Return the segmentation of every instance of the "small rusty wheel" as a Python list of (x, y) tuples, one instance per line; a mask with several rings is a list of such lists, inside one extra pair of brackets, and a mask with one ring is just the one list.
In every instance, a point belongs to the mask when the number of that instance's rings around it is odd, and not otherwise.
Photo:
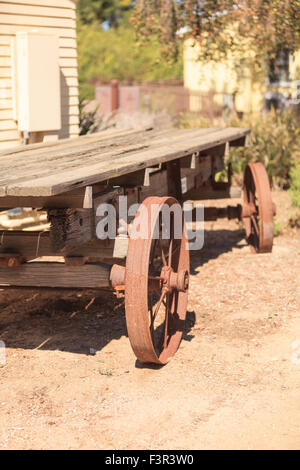
[(168, 237), (164, 236), (164, 224), (162, 213), (164, 206), (171, 206), (178, 203), (173, 197), (149, 197), (141, 205), (142, 211), (139, 210), (132, 226), (148, 227), (148, 231), (144, 239), (130, 237), (126, 263), (125, 286), (125, 305), (127, 329), (132, 348), (138, 360), (144, 363), (166, 364), (178, 349), (181, 339), (185, 323), (188, 295), (189, 273), (189, 253), (184, 228), (182, 212), (180, 206), (180, 240), (178, 236), (178, 225), (175, 230), (175, 225), (178, 221), (175, 215), (170, 217), (170, 228)]
[(244, 176), (244, 185), (243, 194), (244, 198), (242, 215), (245, 226), (246, 233), (246, 237), (251, 249), (255, 253), (267, 253), (272, 251), (273, 241), (273, 218), (275, 211), (275, 207), (272, 201), (271, 192), (268, 175), (264, 166), (261, 162), (247, 164)]

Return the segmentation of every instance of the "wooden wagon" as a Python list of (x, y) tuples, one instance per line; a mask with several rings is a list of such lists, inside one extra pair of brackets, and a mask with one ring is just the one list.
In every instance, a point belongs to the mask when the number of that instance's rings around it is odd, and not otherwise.
[[(228, 128), (227, 129), (111, 131), (54, 143), (30, 145), (1, 153), (0, 211), (18, 207), (31, 207), (48, 212), (49, 229), (41, 231), (0, 230), (0, 287), (10, 287), (115, 289), (118, 296), (124, 295), (127, 327), (130, 341), (137, 358), (142, 362), (166, 364), (179, 347), (186, 315), (189, 278), (189, 252), (184, 223), (180, 237), (175, 238), (173, 216), (168, 239), (162, 237), (162, 209), (189, 200), (216, 199), (240, 196), (238, 189), (231, 187), (231, 170), (228, 171), (228, 182), (215, 182), (215, 175), (224, 169), (224, 158), (229, 148), (245, 145), (250, 129)], [(244, 219), (247, 240), (253, 252), (268, 252), (272, 250), (274, 209), (267, 174), (261, 162), (246, 166), (242, 205), (205, 209), (205, 220), (215, 220), (220, 217)], [(96, 228), (105, 215), (97, 210), (105, 204), (118, 209), (118, 200), (126, 195), (129, 204), (138, 204), (143, 211), (142, 225), (148, 221), (151, 213), (151, 222), (145, 238), (127, 236), (141, 214), (140, 210), (127, 225), (118, 223), (113, 236), (105, 239), (99, 238)], [(154, 237), (154, 224), (158, 231), (158, 236)]]

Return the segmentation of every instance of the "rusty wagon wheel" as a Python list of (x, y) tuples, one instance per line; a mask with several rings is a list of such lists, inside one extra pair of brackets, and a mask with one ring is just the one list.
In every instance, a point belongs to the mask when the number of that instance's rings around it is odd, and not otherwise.
[(268, 175), (264, 166), (261, 162), (248, 164), (245, 170), (243, 195), (244, 199), (242, 215), (245, 226), (246, 233), (246, 237), (251, 249), (255, 253), (267, 253), (272, 251), (273, 241), (273, 219), (275, 211), (275, 206), (272, 201), (271, 192)]
[(172, 197), (148, 197), (141, 205), (133, 224), (134, 228), (141, 227), (148, 230), (143, 238), (134, 238), (131, 231), (126, 263), (125, 286), (125, 305), (127, 329), (132, 348), (138, 360), (144, 363), (166, 364), (178, 349), (182, 336), (185, 323), (188, 295), (189, 273), (189, 252), (187, 244), (181, 207), (177, 206), (180, 210), (180, 239), (178, 235), (178, 218), (174, 215), (170, 217), (170, 227), (168, 236), (164, 235), (165, 226), (162, 214), (163, 209), (179, 203)]

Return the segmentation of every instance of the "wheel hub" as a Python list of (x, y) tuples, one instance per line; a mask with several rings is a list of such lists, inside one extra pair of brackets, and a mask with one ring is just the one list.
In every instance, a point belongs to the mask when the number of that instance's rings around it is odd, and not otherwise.
[(163, 287), (166, 291), (170, 293), (175, 290), (182, 292), (187, 292), (189, 285), (189, 274), (187, 270), (180, 270), (177, 274), (170, 266), (164, 266), (161, 271), (160, 277), (163, 283)]

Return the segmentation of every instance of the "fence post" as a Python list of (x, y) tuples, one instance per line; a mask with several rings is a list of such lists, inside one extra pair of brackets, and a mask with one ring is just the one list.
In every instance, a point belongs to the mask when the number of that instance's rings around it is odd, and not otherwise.
[(117, 80), (112, 80), (111, 83), (111, 108), (112, 112), (113, 112), (119, 109), (119, 84)]

